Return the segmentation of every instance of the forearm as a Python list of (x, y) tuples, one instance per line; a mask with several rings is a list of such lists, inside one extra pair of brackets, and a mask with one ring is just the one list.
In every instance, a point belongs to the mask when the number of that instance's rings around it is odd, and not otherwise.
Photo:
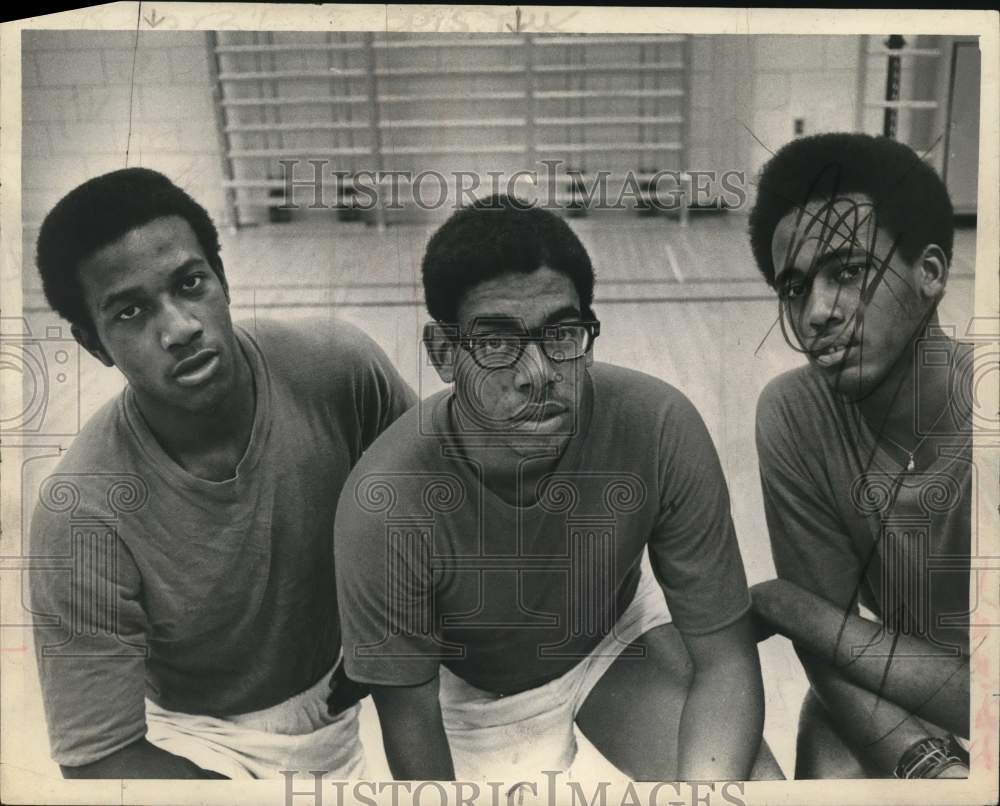
[(435, 678), (432, 700), (424, 687), (392, 687), (372, 686), (372, 693), (381, 726), (384, 748), (390, 770), (395, 780), (454, 780), (455, 774), (449, 746), (437, 697), (437, 682)]
[(874, 776), (890, 776), (903, 753), (917, 742), (930, 736), (920, 721), (898, 705), (854, 683), (815, 656), (799, 650), (799, 656), (811, 685), (840, 733)]
[(186, 759), (163, 750), (142, 739), (108, 756), (90, 764), (73, 767), (61, 766), (63, 777), (70, 779), (222, 779), (226, 776), (203, 769)]
[(838, 671), (848, 680), (895, 703), (927, 720), (964, 736), (969, 736), (969, 680), (968, 657), (963, 653), (950, 657), (942, 654), (941, 648), (914, 636), (887, 632), (883, 626), (853, 613), (846, 614), (832, 603), (787, 581), (776, 580), (754, 587), (755, 610), (802, 649)]
[(682, 712), (678, 741), (679, 750), (678, 777), (684, 781), (709, 780), (748, 780), (762, 737), (764, 705), (759, 663), (721, 665), (705, 670), (696, 670)]
[(394, 780), (432, 780), (447, 781), (454, 780), (455, 775), (449, 748), (443, 727), (439, 730), (426, 729), (425, 733), (414, 735), (397, 730), (383, 731), (383, 740), (387, 761)]

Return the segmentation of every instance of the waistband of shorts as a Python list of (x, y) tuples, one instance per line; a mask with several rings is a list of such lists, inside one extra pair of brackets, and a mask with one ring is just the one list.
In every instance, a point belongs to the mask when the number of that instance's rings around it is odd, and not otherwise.
[(272, 706), (252, 712), (248, 712), (227, 717), (228, 720), (237, 723), (248, 721), (264, 721), (287, 712), (314, 700), (322, 700), (324, 705), (330, 693), (330, 681), (332, 676), (343, 661), (343, 651), (342, 648), (333, 666), (315, 683), (306, 689)]

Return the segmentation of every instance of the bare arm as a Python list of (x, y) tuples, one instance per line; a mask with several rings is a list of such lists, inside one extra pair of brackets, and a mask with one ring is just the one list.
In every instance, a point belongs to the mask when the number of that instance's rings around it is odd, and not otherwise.
[(694, 666), (693, 678), (682, 713), (679, 732), (679, 778), (686, 781), (705, 780), (747, 780), (761, 743), (764, 712), (763, 690), (759, 660), (753, 637), (750, 616), (746, 614), (731, 625), (706, 635), (681, 634)]
[(104, 758), (90, 764), (72, 767), (60, 766), (64, 778), (72, 779), (222, 779), (226, 776), (203, 769), (186, 759), (163, 750), (151, 744), (144, 738)]
[(449, 745), (444, 729), (440, 705), (438, 698), (439, 681), (436, 675), (431, 681), (417, 686), (371, 686), (372, 694), (379, 718), (387, 760), (393, 776), (396, 780), (454, 780), (455, 776)]
[[(860, 687), (889, 699), (908, 711), (960, 735), (969, 736), (969, 686), (968, 655), (963, 652), (954, 657), (944, 656), (940, 648), (911, 635), (888, 633), (883, 626), (841, 609), (824, 599), (786, 580), (772, 580), (753, 587), (754, 609), (764, 620), (773, 624), (778, 631), (792, 640), (796, 647), (811, 654)], [(851, 649), (855, 648), (868, 648), (855, 656)]]
[(798, 652), (811, 685), (840, 732), (874, 775), (890, 776), (904, 752), (915, 743), (931, 736), (920, 721), (894, 703), (857, 685), (817, 658), (803, 651)]

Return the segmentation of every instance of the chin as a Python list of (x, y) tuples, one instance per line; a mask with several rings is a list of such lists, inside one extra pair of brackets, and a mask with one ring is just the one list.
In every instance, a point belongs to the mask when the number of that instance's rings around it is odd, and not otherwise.
[(225, 412), (228, 395), (228, 391), (225, 385), (220, 385), (213, 388), (202, 389), (199, 394), (191, 395), (178, 402), (178, 407), (187, 411), (191, 414), (220, 414)]
[(873, 377), (866, 373), (861, 375), (855, 370), (848, 370), (830, 378), (829, 381), (836, 394), (845, 399), (854, 402), (860, 402), (875, 392), (883, 380), (885, 376)]

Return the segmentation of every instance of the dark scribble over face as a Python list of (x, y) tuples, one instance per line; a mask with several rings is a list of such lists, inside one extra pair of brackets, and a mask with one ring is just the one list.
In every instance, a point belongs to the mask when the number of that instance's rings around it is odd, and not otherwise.
[(868, 396), (906, 356), (906, 349), (926, 323), (931, 303), (921, 285), (923, 257), (907, 263), (897, 251), (897, 238), (878, 223), (877, 212), (869, 198), (862, 194), (848, 194), (832, 199), (815, 199), (787, 214), (778, 224), (772, 240), (772, 256), (776, 271), (775, 285), (780, 298), (782, 328), (790, 345), (806, 354), (811, 365), (820, 370), (841, 395), (854, 400)]

